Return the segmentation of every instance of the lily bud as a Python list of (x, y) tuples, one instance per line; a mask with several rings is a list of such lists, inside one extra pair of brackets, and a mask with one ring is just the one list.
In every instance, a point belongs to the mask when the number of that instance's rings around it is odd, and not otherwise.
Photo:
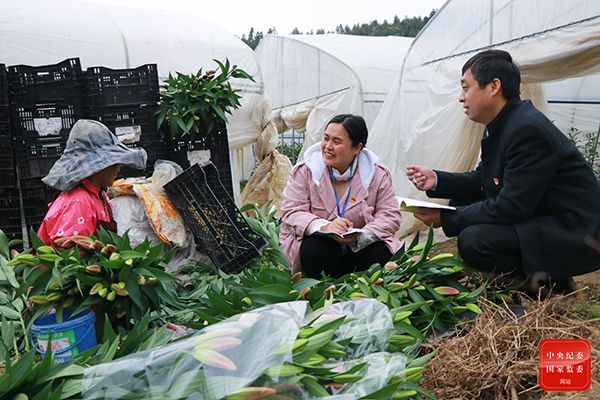
[(235, 363), (227, 357), (213, 350), (207, 349), (201, 347), (194, 350), (193, 354), (196, 359), (200, 362), (207, 365), (217, 368), (223, 369), (231, 371), (236, 371), (237, 367)]
[(241, 299), (241, 303), (245, 306), (249, 307), (252, 306), (252, 302), (250, 298), (249, 297), (245, 297)]
[(349, 295), (349, 297), (350, 299), (355, 300), (368, 298), (368, 296), (360, 292), (354, 292)]
[(55, 293), (51, 293), (46, 296), (46, 300), (49, 302), (55, 302), (61, 299), (61, 294), (57, 292), (53, 292)]
[(324, 290), (324, 293), (331, 294), (335, 293), (336, 289), (336, 286), (333, 284), (329, 286)]
[(388, 261), (384, 266), (385, 269), (389, 271), (391, 271), (397, 269), (398, 267), (397, 263), (392, 261)]
[(112, 244), (108, 244), (101, 249), (101, 254), (107, 256), (109, 256), (117, 250), (116, 246), (115, 246)]
[(46, 298), (46, 296), (40, 295), (38, 296), (30, 296), (28, 299), (30, 302), (38, 304), (47, 304), (48, 302)]
[(92, 295), (98, 294), (99, 290), (103, 288), (104, 287), (102, 283), (98, 282), (91, 288), (89, 294)]
[(439, 294), (446, 295), (455, 295), (459, 293), (459, 292), (460, 291), (455, 288), (447, 286), (440, 286), (433, 289)]
[(302, 272), (295, 272), (297, 273), (293, 274), (291, 278), (292, 282), (297, 283), (302, 277)]
[(101, 266), (96, 264), (91, 264), (93, 265), (88, 265), (86, 268), (87, 271), (95, 273), (98, 273), (102, 271), (102, 267)]
[(127, 296), (128, 294), (127, 290), (125, 290), (125, 286), (124, 282), (120, 282), (121, 283), (114, 283), (110, 286), (112, 290), (113, 291), (120, 296)]

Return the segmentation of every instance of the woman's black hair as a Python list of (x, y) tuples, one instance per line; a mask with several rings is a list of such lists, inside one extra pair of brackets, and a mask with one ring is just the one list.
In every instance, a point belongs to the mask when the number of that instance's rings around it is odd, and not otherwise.
[(334, 117), (328, 122), (327, 126), (332, 123), (340, 123), (348, 133), (350, 139), (351, 139), (353, 147), (357, 147), (359, 143), (363, 143), (363, 147), (366, 146), (368, 135), (368, 131), (365, 120), (361, 116), (350, 114), (341, 114)]

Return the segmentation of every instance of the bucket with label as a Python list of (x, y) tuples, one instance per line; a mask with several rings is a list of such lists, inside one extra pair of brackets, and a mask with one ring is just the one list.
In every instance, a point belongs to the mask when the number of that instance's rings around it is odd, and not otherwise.
[(96, 345), (95, 320), (95, 314), (91, 309), (73, 316), (68, 312), (64, 312), (62, 322), (57, 322), (55, 313), (49, 314), (39, 318), (32, 324), (32, 341), (35, 345), (37, 352), (44, 356), (46, 352), (49, 338), (51, 332), (51, 346), (54, 357), (54, 362), (57, 364), (72, 360), (75, 356)]

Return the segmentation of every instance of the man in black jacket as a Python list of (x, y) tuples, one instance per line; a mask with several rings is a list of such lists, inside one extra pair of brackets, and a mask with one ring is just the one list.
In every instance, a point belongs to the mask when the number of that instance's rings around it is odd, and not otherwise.
[(422, 209), (415, 216), (428, 225), (441, 226), (447, 236), (458, 236), (458, 249), (466, 263), (479, 270), (511, 273), (525, 277), (540, 273), (556, 284), (557, 289), (568, 292), (572, 282), (571, 276), (587, 273), (600, 268), (600, 254), (584, 243), (584, 238), (593, 233), (600, 211), (600, 188), (592, 171), (581, 154), (566, 136), (529, 101), (519, 99), (520, 72), (509, 53), (499, 50), (489, 50), (477, 54), (466, 62), (462, 70), (460, 101), (468, 118), (486, 126), (481, 143), (481, 161), (474, 171), (462, 173), (436, 171), (423, 166), (411, 165), (406, 168), (406, 174), (419, 190), (427, 191), (428, 197), (449, 198), (457, 211)]

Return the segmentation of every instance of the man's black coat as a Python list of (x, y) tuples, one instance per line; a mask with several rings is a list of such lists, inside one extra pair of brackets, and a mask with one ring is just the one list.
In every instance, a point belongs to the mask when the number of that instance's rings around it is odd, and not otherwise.
[(442, 211), (441, 220), (444, 232), (449, 236), (455, 236), (466, 227), (477, 224), (514, 224), (520, 244), (523, 270), (528, 274), (540, 270), (549, 272), (553, 277), (583, 274), (600, 268), (600, 254), (583, 243), (586, 236), (592, 234), (600, 216), (600, 187), (592, 171), (581, 154), (566, 136), (546, 117), (533, 106), (531, 102), (512, 98), (487, 127), (489, 135), (483, 138), (481, 144), (481, 161), (476, 170), (465, 173), (452, 173), (436, 171), (438, 180), (436, 189), (427, 193), (429, 197), (447, 198), (468, 204), (453, 211)]

